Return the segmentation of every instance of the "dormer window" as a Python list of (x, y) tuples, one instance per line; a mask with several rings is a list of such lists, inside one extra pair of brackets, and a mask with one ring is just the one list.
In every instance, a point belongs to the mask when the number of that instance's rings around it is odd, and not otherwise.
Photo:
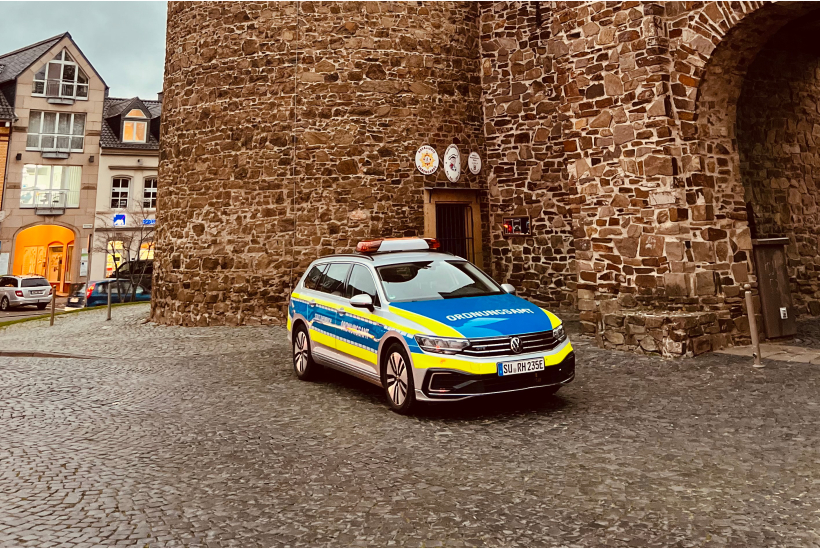
[(147, 130), (148, 122), (146, 117), (142, 110), (138, 109), (132, 109), (127, 114), (123, 126), (123, 135), (122, 142), (145, 143), (147, 138)]
[(55, 59), (49, 62), (34, 75), (32, 95), (58, 98), (86, 100), (88, 98), (89, 86), (88, 78), (65, 49)]

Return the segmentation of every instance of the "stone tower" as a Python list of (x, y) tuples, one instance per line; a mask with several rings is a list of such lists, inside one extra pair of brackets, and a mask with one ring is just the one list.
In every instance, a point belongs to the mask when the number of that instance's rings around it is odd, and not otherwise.
[(260, 3), (172, 3), (169, 7), (161, 179), (166, 182), (162, 195), (153, 317), (159, 321), (189, 325), (258, 323), (280, 320), (291, 286), (310, 261), (323, 254), (354, 249), (357, 242), (368, 237), (422, 235), (425, 231), (424, 206), (436, 186), (481, 190), (486, 198), (486, 177), (465, 172), (454, 186), (441, 171), (426, 178), (414, 168), (414, 154), (421, 144), (430, 144), (442, 152), (450, 143), (458, 143), (464, 157), (483, 146), (478, 36), (478, 5), (467, 3), (359, 3), (264, 2)]

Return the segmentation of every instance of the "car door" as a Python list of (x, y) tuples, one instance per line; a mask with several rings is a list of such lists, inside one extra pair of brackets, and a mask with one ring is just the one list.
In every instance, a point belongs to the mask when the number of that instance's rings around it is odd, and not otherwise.
[(0, 300), (5, 296), (11, 301), (11, 294), (17, 286), (17, 280), (11, 277), (2, 277), (0, 280)]
[[(379, 295), (373, 274), (369, 268), (360, 264), (354, 264), (351, 269), (346, 287), (345, 297), (347, 301), (346, 314), (340, 320), (340, 332), (337, 350), (347, 355), (351, 361), (375, 377), (379, 377), (377, 356), (379, 343), (386, 330), (385, 326), (379, 322), (378, 316), (381, 309), (381, 299)], [(373, 310), (355, 308), (349, 305), (349, 299), (361, 294), (370, 295), (374, 306)]]
[(329, 346), (335, 351), (337, 347), (337, 340), (341, 330), (340, 322), (346, 313), (344, 307), (347, 302), (345, 296), (345, 285), (351, 264), (347, 262), (331, 262), (325, 271), (317, 289), (321, 292), (321, 300), (317, 302), (317, 309), (316, 318), (325, 325), (328, 334), (332, 339)]

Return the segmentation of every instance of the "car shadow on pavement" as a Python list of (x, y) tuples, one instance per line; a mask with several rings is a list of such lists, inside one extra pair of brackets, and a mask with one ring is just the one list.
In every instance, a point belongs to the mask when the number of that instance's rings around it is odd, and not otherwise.
[[(418, 403), (412, 414), (416, 418), (427, 420), (475, 420), (492, 418), (498, 421), (506, 416), (510, 418), (533, 414), (549, 414), (564, 409), (572, 403), (558, 394), (550, 395), (539, 389), (532, 389), (526, 391), (497, 395), (477, 397), (455, 402), (425, 403)], [(382, 388), (350, 375), (327, 368), (314, 383), (327, 386), (337, 391), (347, 393), (346, 397), (369, 401), (389, 410), (387, 399)]]

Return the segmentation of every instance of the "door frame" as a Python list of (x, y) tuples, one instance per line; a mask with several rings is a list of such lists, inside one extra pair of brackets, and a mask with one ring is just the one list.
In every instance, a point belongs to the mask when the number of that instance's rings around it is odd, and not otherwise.
[(436, 238), (436, 203), (464, 204), (470, 207), (472, 215), (474, 265), (485, 270), (484, 260), (480, 202), (479, 197), (482, 190), (476, 189), (429, 189), (424, 189), (424, 237)]

